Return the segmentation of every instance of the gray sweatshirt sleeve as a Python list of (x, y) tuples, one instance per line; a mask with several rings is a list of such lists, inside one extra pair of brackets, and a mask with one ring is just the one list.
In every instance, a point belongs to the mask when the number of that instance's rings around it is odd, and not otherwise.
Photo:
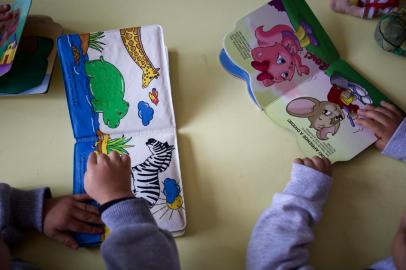
[(385, 155), (401, 161), (406, 162), (406, 119), (405, 117), (387, 144), (382, 152)]
[[(406, 162), (406, 117), (401, 123), (381, 153), (385, 155), (401, 161)], [(378, 270), (385, 270), (389, 269), (392, 270), (396, 270), (392, 257), (389, 257), (377, 263), (370, 267), (369, 269)]]
[(0, 226), (2, 238), (8, 245), (12, 245), (21, 239), (21, 229), (33, 228), (42, 233), (43, 225), (43, 206), (45, 197), (50, 197), (50, 190), (47, 188), (43, 188), (25, 191), (13, 188), (4, 183), (0, 183)]
[(307, 249), (307, 244), (314, 240), (314, 235), (311, 226), (320, 220), (322, 215), (322, 208), (328, 196), (332, 181), (331, 177), (305, 166), (297, 164), (293, 164), (291, 178), (284, 191), (274, 195), (271, 207), (265, 210), (257, 222), (252, 233), (247, 252), (247, 269), (251, 270), (274, 269), (278, 270), (287, 269), (314, 269), (306, 265), (309, 257), (309, 253)]
[(180, 269), (178, 253), (175, 241), (169, 232), (159, 229), (149, 209), (145, 200), (135, 198), (122, 201), (115, 204), (106, 209), (102, 214), (102, 219), (111, 232), (101, 246), (101, 250), (102, 256), (106, 264), (107, 269), (117, 270), (124, 269), (146, 269), (150, 270), (159, 269)]

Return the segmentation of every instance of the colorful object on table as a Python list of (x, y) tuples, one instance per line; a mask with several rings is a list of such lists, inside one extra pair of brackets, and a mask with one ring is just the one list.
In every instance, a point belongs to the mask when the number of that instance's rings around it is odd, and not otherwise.
[(301, 149), (306, 156), (328, 157), (332, 162), (349, 160), (375, 142), (376, 138), (372, 132), (356, 124), (354, 120), (357, 116), (357, 110), (371, 104), (377, 105), (382, 100), (388, 100), (380, 91), (365, 79), (340, 57), (334, 45), (304, 0), (273, 0), (238, 21), (232, 31), (226, 35), (220, 57), (223, 67), (233, 75), (244, 80), (247, 85), (249, 94), (259, 108), (276, 123), (293, 132)]
[(347, 14), (365, 19), (372, 19), (378, 17), (382, 15), (387, 14), (396, 10), (399, 8), (399, 0), (331, 0), (331, 7), (334, 11)]
[(0, 36), (0, 76), (6, 74), (12, 67), (15, 56), (24, 28), (25, 24), (31, 4), (31, 0), (17, 0), (12, 4), (7, 6), (7, 8), (2, 11), (1, 15), (7, 19), (0, 20), (0, 27), (1, 31)]
[(400, 10), (392, 12), (389, 14), (382, 16), (379, 21), (375, 31), (375, 38), (379, 46), (386, 51), (391, 52), (397, 55), (406, 56), (406, 6), (403, 6)]
[[(143, 35), (121, 37), (120, 29), (92, 33), (63, 35), (57, 41), (69, 110), (75, 139), (74, 162), (74, 193), (84, 193), (83, 181), (88, 155), (92, 152), (108, 154), (114, 151), (122, 155), (131, 156), (132, 178), (132, 189), (137, 197), (143, 198), (150, 202), (150, 210), (153, 214), (162, 206), (154, 205), (155, 196), (164, 196), (160, 193), (164, 188), (163, 180), (167, 178), (177, 179), (180, 190), (182, 185), (177, 145), (175, 118), (172, 104), (168, 56), (164, 41), (162, 28), (157, 25), (130, 28)], [(182, 208), (176, 209), (177, 215), (162, 215), (162, 211), (153, 215), (159, 227), (171, 232), (175, 236), (183, 235), (186, 224), (186, 212), (182, 198)], [(109, 231), (106, 227), (104, 235), (78, 234), (73, 235), (80, 246), (97, 246), (107, 237)], [(157, 72), (159, 67), (160, 75), (149, 80), (149, 72)], [(144, 62), (148, 57), (156, 66), (151, 66), (151, 62)], [(151, 90), (146, 91), (143, 87), (149, 85)], [(178, 196), (183, 197), (182, 190)], [(138, 42), (135, 48), (133, 42)], [(149, 182), (137, 181), (141, 179)], [(142, 45), (142, 51), (138, 49)]]
[[(56, 23), (49, 17), (40, 15), (28, 16), (17, 54), (13, 64), (11, 70), (0, 78), (0, 96), (37, 94), (47, 93), (53, 69), (56, 55), (56, 39), (62, 32), (62, 27)], [(24, 80), (20, 79), (24, 76)]]

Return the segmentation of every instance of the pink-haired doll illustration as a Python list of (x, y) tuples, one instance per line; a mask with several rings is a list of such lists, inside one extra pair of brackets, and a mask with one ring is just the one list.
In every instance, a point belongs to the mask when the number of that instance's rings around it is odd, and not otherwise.
[(299, 52), (303, 50), (300, 42), (292, 28), (286, 25), (278, 25), (265, 32), (264, 30), (264, 26), (259, 26), (255, 32), (259, 47), (254, 48), (251, 52), (254, 61), (251, 62), (252, 67), (261, 72), (257, 77), (257, 80), (262, 82), (267, 87), (276, 83), (280, 83), (286, 81), (291, 81), (296, 71), (300, 76), (309, 74), (309, 67), (302, 64), (301, 58)]

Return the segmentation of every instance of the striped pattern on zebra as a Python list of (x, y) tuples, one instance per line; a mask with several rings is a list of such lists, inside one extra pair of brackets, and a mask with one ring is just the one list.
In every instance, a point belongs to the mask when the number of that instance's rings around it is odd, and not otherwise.
[(172, 157), (172, 152), (174, 149), (174, 145), (170, 146), (167, 142), (163, 143), (152, 138), (151, 138), (145, 143), (151, 152), (151, 154), (143, 163), (139, 164), (132, 168), (132, 191), (136, 197), (140, 198), (144, 198), (148, 203), (150, 208), (154, 206), (158, 199), (160, 195), (160, 184), (158, 174), (163, 172), (169, 167)]

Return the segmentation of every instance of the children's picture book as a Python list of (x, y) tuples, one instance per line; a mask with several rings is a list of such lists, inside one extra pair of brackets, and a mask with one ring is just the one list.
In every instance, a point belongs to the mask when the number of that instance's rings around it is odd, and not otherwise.
[(56, 57), (56, 38), (61, 35), (63, 30), (61, 26), (53, 21), (51, 17), (40, 15), (35, 15), (27, 18), (23, 34), (19, 44), (19, 48), (14, 60), (11, 68), (7, 73), (0, 77), (0, 96), (24, 95), (33, 94), (40, 94), (47, 93), (53, 68)]
[(357, 117), (357, 110), (369, 104), (378, 105), (381, 100), (388, 100), (385, 96), (341, 58), (332, 42), (304, 0), (273, 0), (236, 22), (235, 29), (225, 36), (223, 49), (220, 54), (220, 60), (224, 68), (236, 77), (245, 80), (250, 95), (255, 104), (269, 116), (274, 122), (290, 130), (296, 135), (299, 146), (306, 156), (319, 156), (329, 158), (332, 162), (349, 160), (375, 142), (376, 138), (372, 132), (358, 125), (354, 121)]
[[(57, 43), (62, 69), (71, 121), (75, 140), (73, 193), (85, 193), (83, 183), (88, 155), (92, 152), (108, 154), (112, 151), (131, 156), (131, 183), (132, 191), (135, 196), (146, 200), (155, 219), (160, 228), (168, 230), (175, 236), (183, 235), (186, 224), (185, 206), (179, 162), (175, 120), (171, 94), (168, 53), (164, 43), (163, 30), (158, 24), (149, 26), (134, 27), (83, 34), (72, 34), (59, 37)], [(94, 235), (82, 234), (75, 237), (82, 246), (98, 245), (106, 235)]]
[(23, 32), (28, 13), (30, 9), (31, 5), (31, 0), (17, 0), (8, 7), (10, 8), (4, 9), (1, 13), (3, 19), (0, 23), (0, 30), (1, 28), (0, 37), (0, 76), (4, 75), (11, 69), (21, 36)]

